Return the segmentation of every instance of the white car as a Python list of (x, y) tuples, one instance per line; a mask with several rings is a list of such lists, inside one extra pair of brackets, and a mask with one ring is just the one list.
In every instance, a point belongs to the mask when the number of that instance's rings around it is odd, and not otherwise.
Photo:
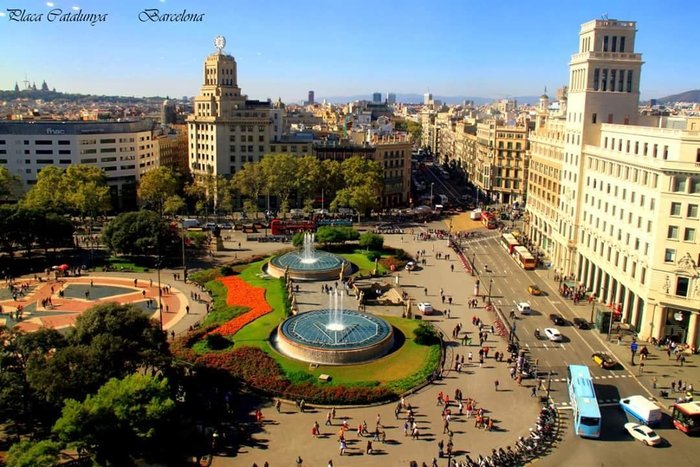
[(631, 436), (636, 439), (649, 446), (654, 446), (659, 444), (662, 442), (662, 438), (652, 429), (645, 425), (631, 422), (625, 424), (624, 427)]
[(561, 342), (563, 338), (563, 337), (559, 331), (555, 328), (545, 328), (544, 331), (545, 335), (550, 341), (557, 342)]
[(515, 304), (519, 312), (524, 315), (529, 315), (531, 311), (531, 308), (530, 303), (526, 302), (520, 302)]
[(433, 306), (428, 302), (422, 302), (417, 304), (418, 309), (422, 312), (425, 313), (430, 313), (434, 311)]
[(417, 264), (413, 261), (409, 261), (405, 266), (405, 268), (407, 271), (411, 271), (415, 269), (416, 265)]

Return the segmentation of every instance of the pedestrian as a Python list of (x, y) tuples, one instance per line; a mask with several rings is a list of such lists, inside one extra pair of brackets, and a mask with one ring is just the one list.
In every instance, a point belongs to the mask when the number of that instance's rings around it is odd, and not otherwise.
[(676, 383), (677, 382), (673, 381), (671, 383), (671, 388), (672, 392), (674, 392), (675, 394), (676, 388)]
[(279, 399), (277, 399), (275, 403), (275, 407), (278, 413), (282, 412), (281, 411), (281, 400)]
[(328, 426), (332, 426), (331, 419), (331, 413), (330, 411), (327, 413), (325, 425)]
[(655, 375), (652, 379), (652, 383), (653, 389), (657, 389), (657, 379)]
[(479, 360), (479, 366), (480, 368), (483, 367), (484, 359), (483, 355), (480, 355)]
[(428, 293), (427, 288), (424, 288), (424, 294), (427, 296)]
[(535, 385), (534, 384), (531, 388), (531, 397), (536, 397), (537, 393), (537, 386)]
[(373, 452), (373, 448), (371, 439), (367, 441), (366, 449), (366, 453), (367, 455), (371, 455)]
[(473, 355), (471, 351), (468, 354), (468, 360), (470, 365), (471, 365), (473, 357)]
[(500, 381), (496, 380), (494, 382), (495, 391), (497, 392), (499, 387), (499, 382)]
[(303, 460), (299, 455), (296, 461), (296, 467), (303, 467)]
[(189, 304), (188, 306), (187, 304), (185, 308), (186, 310), (186, 314), (189, 314), (190, 310)]
[(336, 408), (334, 407), (332, 407), (331, 412), (331, 418), (334, 419), (335, 419), (336, 415)]
[(644, 363), (643, 359), (640, 359), (640, 362), (638, 366), (638, 374), (641, 375), (643, 374), (644, 364)]
[(454, 272), (454, 264), (451, 264), (450, 269), (451, 267), (451, 272)]
[(684, 365), (685, 359), (685, 355), (683, 354), (681, 354), (679, 358), (679, 363), (682, 368)]

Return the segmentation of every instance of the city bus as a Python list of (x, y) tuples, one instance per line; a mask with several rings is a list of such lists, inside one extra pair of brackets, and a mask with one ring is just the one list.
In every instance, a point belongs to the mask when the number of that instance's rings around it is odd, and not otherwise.
[(689, 402), (685, 403), (677, 403), (673, 405), (672, 418), (675, 428), (687, 434), (696, 434), (700, 432), (700, 402)]
[(594, 438), (599, 438), (601, 430), (601, 415), (591, 377), (588, 367), (584, 365), (569, 365), (567, 368), (567, 384), (569, 392), (570, 401), (573, 411), (573, 423), (575, 434), (583, 437)]
[(509, 254), (513, 253), (515, 247), (520, 245), (519, 243), (513, 235), (509, 233), (501, 235), (500, 240), (501, 245)]
[(483, 225), (489, 229), (493, 229), (497, 228), (497, 221), (493, 213), (486, 211), (482, 211), (481, 216), (481, 220)]
[(535, 269), (536, 265), (536, 261), (533, 255), (528, 251), (526, 247), (518, 245), (513, 248), (512, 256), (515, 260), (523, 269), (527, 270), (531, 270)]

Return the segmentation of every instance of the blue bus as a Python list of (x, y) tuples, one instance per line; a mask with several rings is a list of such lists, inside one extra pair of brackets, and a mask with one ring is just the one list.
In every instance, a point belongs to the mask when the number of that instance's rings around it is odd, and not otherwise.
[(590, 373), (588, 367), (584, 365), (569, 365), (567, 368), (567, 384), (569, 391), (570, 401), (573, 411), (573, 425), (576, 434), (583, 437), (596, 438), (600, 438), (601, 424), (601, 416)]

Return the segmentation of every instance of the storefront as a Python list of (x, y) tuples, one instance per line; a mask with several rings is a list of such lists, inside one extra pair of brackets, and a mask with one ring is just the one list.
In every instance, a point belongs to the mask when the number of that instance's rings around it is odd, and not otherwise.
[(672, 307), (664, 307), (664, 321), (662, 333), (662, 338), (668, 338), (676, 343), (687, 344), (696, 349), (698, 348), (698, 340), (699, 336), (698, 327), (698, 312), (689, 310)]

